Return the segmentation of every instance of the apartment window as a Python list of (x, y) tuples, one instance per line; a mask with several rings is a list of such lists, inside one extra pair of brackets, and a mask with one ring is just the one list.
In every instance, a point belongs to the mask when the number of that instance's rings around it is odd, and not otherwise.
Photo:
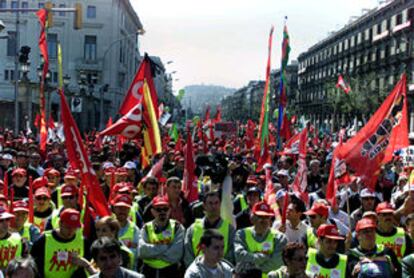
[(402, 24), (402, 15), (400, 12), (398, 15), (397, 13), (396, 20), (396, 25), (398, 25)]
[(40, 9), (45, 7), (45, 4), (43, 2), (39, 2), (38, 4), (38, 8), (40, 8)]
[(7, 56), (16, 56), (16, 33), (17, 32), (11, 31), (8, 32), (7, 45)]
[(0, 0), (0, 8), (7, 8), (7, 4), (6, 0)]
[(382, 33), (381, 24), (377, 24), (377, 34), (381, 34)]
[(57, 34), (48, 34), (47, 36), (47, 40), (48, 48), (49, 58), (54, 59), (58, 58), (57, 57), (57, 45), (58, 39)]
[(84, 59), (89, 60), (96, 60), (96, 55), (97, 47), (96, 36), (87, 36), (89, 35), (85, 36), (84, 53)]
[(4, 70), (4, 80), (9, 80), (9, 71), (8, 70)]
[(18, 7), (18, 2), (16, 1), (11, 1), (11, 8), (13, 9), (17, 9)]
[[(22, 8), (26, 9), (30, 6), (28, 6), (28, 2), (22, 2), (21, 5)], [(21, 12), (25, 14), (28, 12)]]
[[(65, 4), (61, 4), (60, 3), (59, 8), (64, 8), (67, 6)], [(58, 12), (59, 16), (65, 16), (65, 12), (59, 12), (59, 14)]]
[(87, 9), (87, 18), (96, 18), (96, 6), (88, 6)]

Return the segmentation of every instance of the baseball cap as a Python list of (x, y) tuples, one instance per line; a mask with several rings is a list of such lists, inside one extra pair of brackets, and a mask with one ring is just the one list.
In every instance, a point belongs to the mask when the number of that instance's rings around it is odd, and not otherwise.
[(158, 195), (154, 197), (152, 201), (152, 205), (153, 207), (162, 206), (169, 206), (169, 201), (167, 195), (161, 196), (162, 195)]
[(289, 177), (289, 172), (287, 170), (283, 169), (281, 171), (280, 169), (277, 173), (277, 176), (284, 176)]
[(274, 216), (274, 213), (270, 206), (266, 203), (262, 201), (263, 202), (259, 202), (254, 205), (252, 211), (253, 214), (259, 216), (267, 216), (271, 217)]
[(253, 186), (249, 187), (246, 194), (254, 193), (258, 193), (261, 194), (261, 190), (256, 186)]
[(67, 226), (74, 228), (79, 228), (81, 227), (80, 214), (77, 210), (69, 208), (64, 210), (63, 211), (60, 215), (60, 222), (66, 225)]
[(257, 177), (253, 175), (250, 175), (247, 179), (246, 183), (249, 184), (251, 184), (256, 185), (258, 181), (257, 182)]
[(331, 239), (338, 240), (342, 240), (345, 239), (341, 236), (340, 235), (336, 226), (335, 225), (327, 224), (323, 224), (318, 228), (317, 232), (317, 236), (320, 237), (325, 237)]
[(363, 218), (357, 222), (356, 228), (356, 232), (359, 232), (360, 230), (372, 228), (376, 229), (376, 224), (372, 219), (368, 218)]
[(136, 169), (136, 167), (135, 163), (131, 161), (127, 161), (123, 166), (123, 168), (130, 169)]
[(115, 173), (117, 175), (123, 176), (124, 175), (128, 175), (127, 169), (123, 167), (121, 167), (117, 169)]
[(19, 175), (26, 176), (27, 172), (24, 168), (17, 168), (12, 171), (12, 176)]
[(36, 190), (34, 194), (35, 197), (41, 196), (45, 196), (49, 198), (50, 198), (50, 193), (48, 189), (49, 188), (47, 188), (43, 186), (44, 187), (40, 187), (37, 189)]
[(393, 213), (395, 211), (393, 207), (390, 203), (386, 202), (381, 202), (383, 203), (379, 203), (376, 208), (375, 211), (377, 214), (386, 213)]
[(78, 194), (78, 188), (74, 185), (70, 184), (66, 184), (61, 187), (61, 195), (62, 197), (69, 196), (73, 196)]
[(77, 177), (76, 172), (70, 169), (66, 171), (64, 177), (64, 179), (76, 179)]
[(21, 211), (25, 212), (29, 212), (29, 206), (27, 202), (22, 200), (17, 201), (13, 202), (13, 210), (16, 212)]
[(5, 207), (1, 206), (0, 207), (0, 218), (1, 220), (10, 219), (16, 217), (13, 214), (9, 213), (7, 209)]
[(43, 177), (36, 178), (32, 183), (32, 188), (36, 190), (37, 188), (44, 187), (48, 185), (48, 181), (47, 177), (43, 176)]
[(360, 195), (361, 198), (374, 198), (375, 196), (375, 192), (372, 191), (367, 188), (365, 188), (361, 190)]
[(329, 213), (329, 208), (325, 205), (321, 203), (317, 203), (317, 202), (313, 204), (310, 210), (307, 211), (303, 214), (308, 215), (318, 215), (322, 216), (327, 217)]
[(119, 194), (114, 198), (112, 202), (112, 206), (129, 207), (129, 209), (132, 205), (132, 200), (130, 196), (125, 194)]
[(104, 162), (102, 166), (102, 169), (105, 170), (109, 168), (115, 168), (114, 164), (111, 162)]
[(13, 160), (12, 155), (10, 154), (3, 154), (1, 158), (4, 160)]

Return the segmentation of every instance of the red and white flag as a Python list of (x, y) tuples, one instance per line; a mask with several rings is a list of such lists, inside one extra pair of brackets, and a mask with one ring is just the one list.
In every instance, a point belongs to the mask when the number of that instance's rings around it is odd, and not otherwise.
[(351, 90), (350, 86), (347, 84), (346, 83), (343, 78), (341, 74), (340, 76), (339, 74), (338, 79), (336, 86), (337, 88), (341, 88), (347, 95)]
[(121, 117), (118, 121), (107, 128), (100, 133), (100, 137), (101, 136), (121, 135), (129, 139), (133, 139), (137, 137), (141, 133), (142, 127), (142, 103), (140, 102), (133, 107), (127, 114)]
[(407, 106), (406, 81), (406, 76), (404, 73), (401, 79), (379, 108), (364, 127), (352, 138), (345, 143), (338, 151), (338, 158), (345, 161), (347, 165), (355, 171), (355, 175), (360, 177), (364, 184), (374, 189), (380, 171), (380, 167), (391, 160), (395, 151), (409, 146), (408, 131)]
[(298, 165), (299, 165), (297, 174), (296, 175), (295, 179), (292, 185), (293, 190), (301, 197), (301, 199), (305, 201), (305, 203), (308, 203), (307, 184), (307, 170), (306, 159), (307, 151), (308, 131), (308, 127), (304, 128), (300, 134), (299, 153)]

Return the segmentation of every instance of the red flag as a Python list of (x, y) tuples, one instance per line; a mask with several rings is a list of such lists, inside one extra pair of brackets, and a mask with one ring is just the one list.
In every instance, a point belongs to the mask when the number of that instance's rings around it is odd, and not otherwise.
[(265, 168), (265, 180), (266, 184), (264, 196), (264, 201), (270, 205), (271, 205), (269, 202), (269, 197), (273, 192), (274, 194), (274, 188), (272, 180), (272, 172), (270, 168), (266, 167)]
[(336, 86), (337, 88), (341, 88), (347, 95), (351, 90), (351, 89), (349, 85), (345, 83), (345, 82), (343, 78), (341, 74), (340, 76), (339, 74), (338, 79)]
[(289, 141), (286, 142), (283, 152), (285, 154), (297, 154), (299, 153), (299, 149), (300, 135), (302, 133), (298, 133), (291, 137)]
[(301, 198), (303, 200), (307, 203), (308, 203), (308, 195), (306, 190), (307, 188), (307, 168), (306, 164), (307, 146), (308, 133), (308, 129), (307, 127), (300, 132), (299, 154), (298, 165), (299, 165), (297, 174), (296, 175), (295, 179), (292, 185), (294, 192), (296, 192)]
[(48, 122), (48, 128), (53, 129), (55, 129), (56, 128), (54, 120), (52, 116), (50, 116)]
[(165, 158), (166, 157), (163, 157), (153, 165), (151, 169), (148, 173), (147, 176), (153, 176), (158, 178), (159, 179), (162, 175), (162, 171)]
[(395, 151), (409, 146), (408, 131), (406, 81), (406, 76), (404, 73), (401, 79), (390, 94), (364, 127), (352, 138), (343, 145), (338, 151), (338, 159), (344, 160), (348, 166), (355, 171), (355, 175), (360, 177), (364, 183), (372, 189), (374, 189), (381, 166), (391, 160), (394, 152)]
[(63, 122), (66, 141), (65, 142), (70, 163), (72, 168), (81, 170), (82, 183), (86, 186), (87, 192), (87, 201), (95, 210), (97, 215), (101, 217), (110, 215), (106, 200), (91, 164), (82, 143), (82, 139), (80, 133), (71, 113), (63, 92), (64, 91), (59, 91), (61, 100), (61, 117)]
[(214, 121), (216, 123), (221, 122), (222, 118), (221, 113), (221, 107), (219, 104), (216, 108), (216, 113)]
[(280, 135), (281, 137), (285, 138), (286, 141), (290, 139), (292, 136), (290, 124), (290, 122), (287, 117), (286, 112), (283, 117), (282, 128), (281, 126)]
[(113, 135), (121, 135), (127, 138), (132, 139), (137, 137), (141, 133), (142, 119), (142, 103), (140, 102), (131, 109), (127, 114), (123, 116), (115, 123), (108, 127), (100, 133), (100, 136)]
[(40, 124), (40, 116), (37, 112), (35, 118), (33, 125), (37, 128), (39, 128)]
[(181, 136), (179, 132), (178, 135), (177, 141), (175, 145), (174, 151), (179, 151), (180, 153), (183, 149), (181, 138)]
[(40, 88), (39, 92), (40, 100), (39, 106), (40, 112), (40, 150), (44, 153), (46, 150), (47, 136), (46, 121), (45, 104), (44, 87), (45, 79), (49, 69), (48, 49), (47, 48), (46, 33), (45, 31), (48, 12), (46, 9), (40, 9), (36, 14), (38, 18), (41, 28), (39, 39), (39, 48), (44, 60), (42, 76), (40, 84)]
[(206, 111), (205, 113), (205, 117), (204, 121), (207, 122), (210, 120), (210, 112), (211, 108), (210, 105), (207, 105)]
[(189, 203), (198, 200), (198, 190), (196, 182), (195, 184), (196, 178), (194, 174), (195, 166), (193, 155), (193, 148), (190, 128), (188, 124), (187, 129), (187, 142), (185, 150), (185, 165), (183, 177), (183, 186), (182, 184), (184, 195)]
[(247, 140), (244, 142), (246, 142), (246, 146), (249, 150), (250, 149), (254, 146), (255, 137), (254, 133), (256, 125), (255, 124), (252, 120), (249, 119), (247, 122), (246, 134)]
[(109, 117), (108, 122), (107, 120), (106, 128), (110, 128), (108, 127), (112, 126), (113, 122), (112, 117)]
[[(120, 108), (119, 112), (121, 115), (125, 115), (141, 101), (144, 96), (144, 86), (145, 80), (148, 85), (152, 101), (154, 107), (158, 107), (158, 99), (157, 94), (153, 80), (151, 69), (151, 62), (147, 54), (145, 54), (144, 58), (137, 72), (135, 77), (130, 86), (126, 94), (126, 96)], [(159, 119), (159, 113), (158, 109), (155, 109), (156, 118)]]

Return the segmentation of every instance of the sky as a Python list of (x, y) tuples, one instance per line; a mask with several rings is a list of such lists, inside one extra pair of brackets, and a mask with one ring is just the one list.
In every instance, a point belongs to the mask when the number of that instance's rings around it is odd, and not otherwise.
[(173, 61), (165, 67), (169, 73), (176, 71), (173, 84), (174, 91), (188, 85), (199, 84), (209, 84), (237, 88), (247, 85), (250, 80), (264, 80), (267, 57), (267, 43), (270, 29), (273, 24), (275, 30), (273, 39), (272, 60), (272, 69), (279, 68), (284, 19), (287, 15), (287, 24), (289, 32), (291, 49), (290, 60), (296, 60), (298, 55), (319, 41), (327, 37), (329, 32), (338, 30), (350, 21), (351, 16), (360, 16), (363, 9), (372, 8), (378, 5), (378, 0), (210, 0), (206, 1), (196, 0), (130, 0), (142, 23), (146, 32), (139, 40), (139, 46), (141, 54), (147, 53), (154, 56), (160, 56), (164, 63)]

